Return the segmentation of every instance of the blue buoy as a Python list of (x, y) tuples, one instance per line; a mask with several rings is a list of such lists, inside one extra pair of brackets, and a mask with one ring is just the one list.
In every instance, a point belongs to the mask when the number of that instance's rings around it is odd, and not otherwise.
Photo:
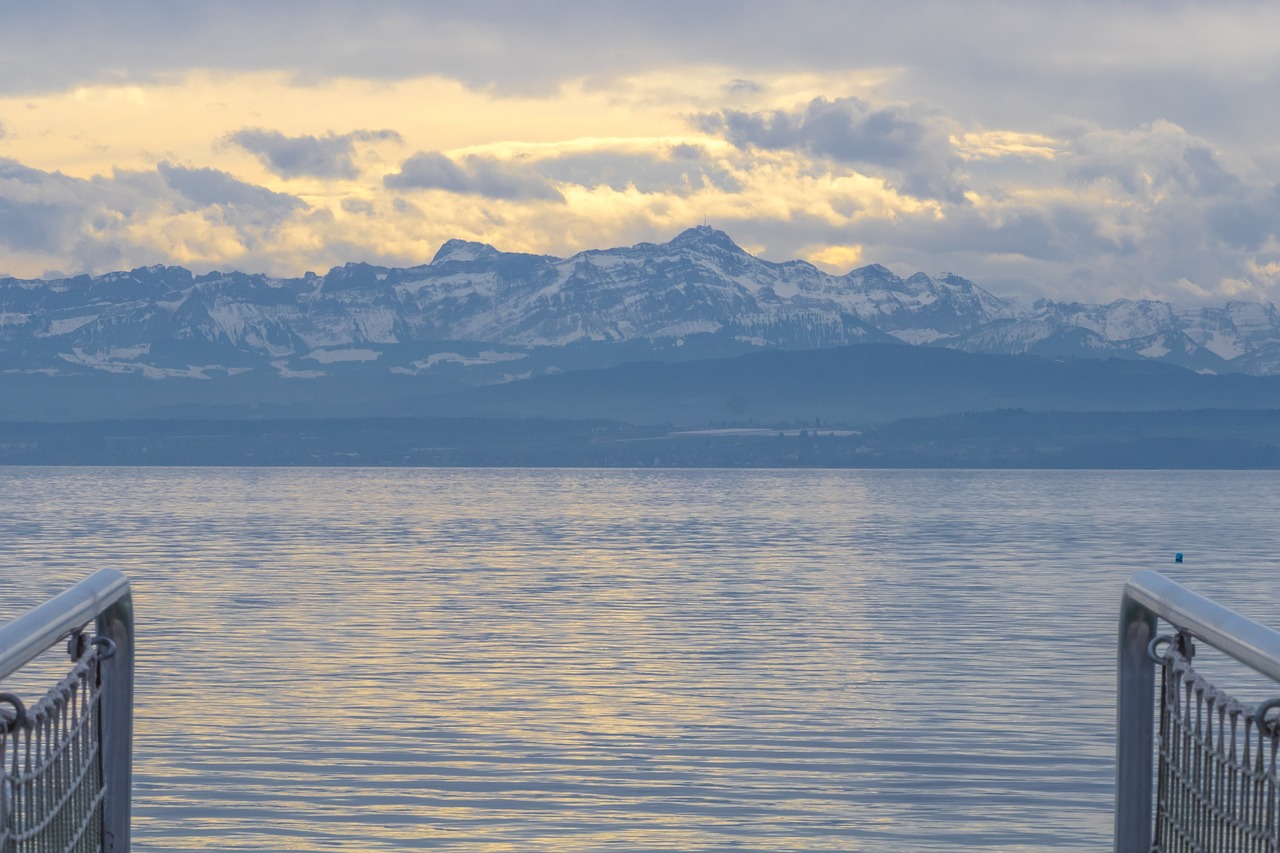
[(1183, 553), (1177, 552), (1175, 555), (1175, 563), (1183, 563)]

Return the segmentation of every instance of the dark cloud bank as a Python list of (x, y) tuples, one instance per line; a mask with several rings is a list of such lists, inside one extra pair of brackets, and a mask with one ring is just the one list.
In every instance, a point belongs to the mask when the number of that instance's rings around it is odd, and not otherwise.
[(227, 141), (253, 154), (271, 171), (284, 178), (309, 177), (354, 179), (360, 174), (354, 160), (356, 142), (401, 141), (400, 134), (393, 130), (359, 130), (343, 134), (329, 133), (323, 136), (305, 135), (290, 137), (277, 131), (258, 128), (246, 128), (228, 135)]
[(739, 148), (789, 149), (842, 163), (869, 167), (874, 171), (888, 171), (906, 192), (916, 196), (961, 201), (964, 194), (955, 174), (961, 158), (949, 138), (952, 124), (939, 115), (918, 108), (896, 105), (876, 107), (857, 97), (829, 99), (820, 97), (797, 109), (750, 112), (729, 109), (693, 116), (694, 126), (705, 132), (720, 135)]
[(564, 201), (562, 194), (544, 177), (534, 172), (495, 158), (474, 155), (463, 157), (459, 163), (440, 152), (420, 152), (403, 161), (400, 171), (384, 177), (384, 186), (394, 190), (439, 189), (466, 195), (477, 195), (495, 199)]

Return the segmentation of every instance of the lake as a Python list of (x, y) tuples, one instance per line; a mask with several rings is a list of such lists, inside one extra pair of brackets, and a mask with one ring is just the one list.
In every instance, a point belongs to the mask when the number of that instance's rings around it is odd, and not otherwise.
[(139, 636), (134, 809), (135, 850), (376, 851), (1095, 851), (1111, 845), (1115, 630), (1123, 580), (1150, 567), (1276, 628), (1279, 474), (1250, 472), (714, 471), (585, 470), (0, 468), (0, 616), (6, 619), (100, 567), (120, 568), (134, 580)]

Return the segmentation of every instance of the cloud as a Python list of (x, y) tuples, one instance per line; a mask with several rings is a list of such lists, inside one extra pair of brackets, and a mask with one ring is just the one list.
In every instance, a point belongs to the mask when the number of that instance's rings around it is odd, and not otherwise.
[(574, 184), (589, 188), (605, 186), (621, 193), (631, 187), (643, 193), (670, 193), (685, 195), (711, 187), (730, 192), (739, 191), (740, 185), (730, 170), (711, 156), (703, 146), (682, 143), (655, 150), (627, 150), (604, 148), (591, 151), (571, 152), (538, 161), (537, 168), (540, 174), (563, 184)]
[(0, 158), (0, 181), (11, 181), (29, 184), (37, 184), (49, 177), (49, 173), (29, 167), (11, 158)]
[(3, 139), (6, 135), (7, 131), (4, 122), (0, 121), (0, 139)]
[(810, 142), (797, 143), (796, 117), (805, 113), (791, 109), (780, 123), (768, 119), (747, 128), (767, 142), (766, 131), (781, 130), (777, 148), (754, 147), (745, 142), (729, 160), (742, 189), (723, 199), (736, 202), (741, 214), (713, 206), (710, 213), (742, 244), (760, 246), (773, 261), (802, 256), (834, 263), (824, 247), (857, 246), (865, 263), (882, 262), (901, 272), (954, 270), (998, 292), (1090, 301), (1145, 297), (1218, 301), (1227, 298), (1277, 299), (1280, 282), (1273, 273), (1280, 261), (1280, 184), (1258, 165), (1225, 157), (1205, 139), (1165, 120), (1119, 130), (1077, 124), (1049, 137), (977, 129), (965, 137), (965, 202), (942, 198), (913, 205), (865, 177), (870, 168), (845, 173), (836, 157), (813, 153)]
[(1161, 119), (1128, 132), (1096, 130), (1084, 134), (1072, 142), (1069, 150), (1073, 160), (1072, 177), (1083, 181), (1112, 180), (1131, 195), (1153, 195), (1172, 191), (1195, 197), (1208, 197), (1230, 192), (1239, 182), (1239, 178), (1227, 171), (1208, 142), (1195, 137), (1179, 126)]
[[(120, 0), (108, 10), (89, 0), (50, 0), (7, 23), (0, 47), (22, 58), (48, 51), (50, 67), (13, 67), (21, 75), (124, 74), (119, 61), (104, 62), (115, 46), (152, 46), (148, 53), (133, 52), (131, 67), (160, 70), (196, 65), (212, 68), (302, 67), (337, 76), (364, 75), (383, 78), (422, 73), (476, 73), (488, 65), (486, 80), (551, 73), (584, 73), (649, 56), (663, 64), (680, 57), (703, 56), (714, 62), (744, 55), (777, 67), (846, 65), (850, 62), (903, 64), (905, 47), (915, 44), (917, 61), (975, 64), (975, 47), (988, 65), (1037, 60), (1039, 65), (1093, 64), (1113, 73), (1133, 66), (1192, 67), (1202, 71), (1275, 63), (1269, 37), (1277, 17), (1266, 2), (1157, 4), (1136, 2), (1119, 8), (1105, 0), (1085, 0), (1068, 8), (1011, 7), (998, 0), (975, 0), (958, 8), (945, 0), (924, 0), (895, 8), (870, 0), (794, 0), (784, 12), (767, 0), (712, 0), (700, 3), (658, 0), (643, 4), (566, 0), (532, 9), (522, 0), (476, 0), (465, 5), (407, 4), (399, 0), (369, 0), (357, 10), (339, 0), (313, 0), (302, 15), (292, 2), (170, 4), (155, 0)], [(1026, 34), (1043, 32), (1056, 23), (1052, 47)], [(1108, 12), (1106, 28), (1096, 26), (1101, 11)], [(342, 45), (342, 49), (317, 49), (317, 45)], [(1221, 47), (1235, 44), (1238, 55)]]
[(384, 184), (387, 188), (399, 190), (440, 189), (459, 194), (481, 196), (496, 199), (515, 199), (564, 201), (563, 195), (545, 178), (526, 167), (488, 156), (468, 155), (457, 162), (440, 152), (418, 152), (404, 161), (399, 172), (384, 177)]
[(907, 192), (920, 197), (961, 201), (964, 192), (956, 174), (962, 158), (950, 139), (950, 124), (942, 118), (911, 107), (897, 105), (875, 106), (860, 98), (848, 97), (831, 100), (819, 97), (796, 109), (750, 112), (729, 109), (692, 116), (692, 123), (704, 132), (719, 135), (742, 149), (795, 150), (847, 164), (888, 171)]
[[(104, 196), (111, 194), (102, 184), (69, 177), (58, 172), (45, 172), (8, 159), (0, 158), (0, 244), (15, 252), (41, 253), (53, 256), (73, 253), (79, 235), (96, 224), (101, 224), (111, 219)], [(119, 207), (132, 207), (138, 202), (133, 193), (126, 191)]]
[(1007, 131), (987, 131), (965, 132), (950, 139), (963, 159), (979, 161), (1010, 158), (1054, 160), (1061, 151), (1061, 143), (1055, 138), (1042, 133)]
[(948, 268), (990, 283), (995, 290), (1096, 301), (1141, 297), (1214, 299), (1221, 297), (1276, 299), (1275, 283), (1262, 274), (1280, 255), (1280, 191), (1275, 184), (1229, 167), (1206, 141), (1169, 122), (1154, 122), (1124, 131), (1089, 128), (1063, 143), (1055, 157), (1038, 159), (1033, 182), (992, 171), (973, 191), (970, 205), (946, 205), (936, 219), (909, 217), (860, 223), (856, 234), (870, 258), (889, 258), (934, 269)]
[(307, 207), (307, 203), (297, 197), (238, 180), (227, 172), (211, 168), (190, 168), (162, 162), (157, 167), (157, 171), (169, 186), (199, 206), (225, 206), (252, 214), (255, 221), (275, 221)]
[(70, 224), (69, 211), (60, 205), (32, 200), (26, 201), (0, 196), (0, 244), (12, 249), (52, 253), (61, 250), (66, 226)]
[[(304, 86), (333, 80), (398, 81), (436, 77), (460, 81), (474, 90), (504, 96), (557, 93), (565, 84), (588, 77), (609, 81), (658, 69), (719, 69), (720, 78), (768, 87), (777, 76), (798, 72), (837, 75), (877, 69), (886, 71), (881, 98), (942, 105), (966, 125), (1040, 130), (1049, 116), (1071, 116), (1114, 127), (1129, 127), (1163, 117), (1204, 136), (1265, 149), (1280, 132), (1280, 113), (1255, 109), (1280, 85), (1280, 58), (1272, 36), (1280, 27), (1280, 5), (1259, 0), (1231, 2), (1126, 3), (1086, 0), (1070, 4), (1010, 4), (1004, 0), (925, 0), (891, 5), (873, 0), (795, 0), (784, 9), (766, 0), (653, 1), (644, 4), (577, 0), (533, 5), (517, 0), (479, 0), (466, 4), (408, 4), (400, 0), (368, 0), (357, 8), (338, 0), (313, 0), (304, 11), (293, 2), (164, 3), (159, 0), (119, 0), (107, 7), (89, 0), (51, 0), (25, 8), (0, 28), (0, 55), (7, 59), (0, 90), (25, 95), (96, 85), (164, 82), (197, 67), (213, 72), (284, 72)], [(844, 95), (866, 93), (831, 87), (813, 91)], [(420, 140), (416, 147), (447, 147), (446, 143)]]
[(258, 128), (246, 128), (228, 135), (226, 140), (254, 154), (270, 171), (285, 178), (309, 177), (354, 179), (360, 174), (354, 160), (356, 142), (391, 141), (401, 142), (401, 136), (394, 130), (359, 130), (339, 135), (331, 132), (323, 136), (306, 135), (289, 137), (277, 131)]
[[(1224, 145), (1222, 138), (1158, 116), (1127, 122), (1039, 114), (1032, 123), (986, 125), (935, 101), (901, 99), (864, 75), (770, 74), (751, 63), (696, 71), (670, 69), (592, 88), (576, 82), (550, 96), (515, 98), (509, 90), (467, 89), (452, 79), (376, 85), (354, 80), (304, 86), (277, 73), (230, 79), (201, 71), (172, 85), (62, 94), (56, 123), (46, 102), (26, 113), (17, 100), (0, 102), (0, 114), (23, 116), (0, 147), (22, 160), (0, 160), (0, 238), (11, 270), (104, 268), (159, 262), (292, 273), (353, 260), (403, 264), (422, 263), (448, 237), (482, 240), (506, 249), (567, 254), (580, 249), (666, 239), (707, 216), (741, 243), (775, 261), (807, 256), (831, 265), (881, 262), (899, 271), (951, 269), (999, 292), (1097, 300), (1124, 296), (1179, 295), (1190, 281), (1204, 300), (1223, 293), (1275, 299), (1280, 258), (1280, 163)], [(342, 114), (356, 126), (377, 128), (404, 103), (435, 107), (396, 119), (414, 156), (369, 168), (388, 130), (291, 136), (259, 127), (247, 103), (288, 127), (304, 126), (317, 115)], [(305, 197), (244, 179), (261, 171), (240, 149), (252, 153), (279, 177), (307, 176)], [(113, 120), (147, 142), (145, 146), (103, 129)]]
[(756, 95), (766, 93), (769, 87), (765, 84), (755, 81), (746, 79), (736, 78), (725, 84), (721, 88), (724, 93), (729, 96), (746, 95)]
[(1246, 252), (1258, 252), (1266, 246), (1269, 240), (1277, 235), (1277, 226), (1280, 222), (1280, 196), (1273, 190), (1269, 198), (1265, 195), (1258, 199), (1247, 201), (1232, 200), (1216, 203), (1207, 210), (1206, 220), (1211, 234), (1225, 247)]
[(11, 160), (0, 159), (0, 246), (23, 258), (24, 264), (102, 272), (123, 266), (156, 263), (197, 263), (213, 259), (221, 266), (277, 242), (293, 223), (311, 221), (310, 228), (324, 227), (323, 221), (301, 199), (244, 182), (225, 172), (209, 168), (190, 168), (165, 162), (150, 170), (122, 170), (86, 179), (34, 168)]
[(423, 217), (424, 213), (420, 207), (402, 198), (397, 197), (392, 200), (392, 209), (395, 213), (415, 217)]
[(340, 207), (349, 214), (360, 216), (370, 216), (374, 214), (375, 210), (375, 205), (371, 201), (364, 199), (347, 198), (340, 201)]

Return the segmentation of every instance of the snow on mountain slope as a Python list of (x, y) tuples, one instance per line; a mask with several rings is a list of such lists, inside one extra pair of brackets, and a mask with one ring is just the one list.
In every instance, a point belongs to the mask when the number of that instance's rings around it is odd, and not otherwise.
[[(756, 346), (800, 349), (889, 340), (985, 352), (1159, 359), (1206, 371), (1280, 372), (1280, 316), (1273, 305), (1233, 302), (1219, 308), (1179, 308), (1164, 302), (1121, 300), (1104, 306), (1041, 300), (1029, 306), (994, 296), (961, 276), (914, 274), (904, 279), (879, 264), (832, 276), (803, 261), (769, 262), (744, 251), (722, 232), (705, 226), (687, 230), (666, 243), (583, 251), (569, 258), (502, 252), (481, 243), (450, 239), (427, 265), (391, 268), (355, 263), (289, 280), (236, 272), (195, 276), (184, 268), (157, 267), (51, 281), (0, 279), (0, 369), (27, 373), (83, 369), (135, 372), (154, 377), (206, 375), (194, 365), (222, 364), (235, 371), (254, 369), (283, 376), (312, 376), (347, 362), (369, 363), (391, 373), (415, 375), (424, 370), (491, 365), (493, 361), (471, 356), (431, 360), (431, 352), (454, 353), (451, 341), (531, 350), (622, 341), (668, 348), (700, 335)], [(359, 352), (359, 359), (317, 357), (316, 353)]]

